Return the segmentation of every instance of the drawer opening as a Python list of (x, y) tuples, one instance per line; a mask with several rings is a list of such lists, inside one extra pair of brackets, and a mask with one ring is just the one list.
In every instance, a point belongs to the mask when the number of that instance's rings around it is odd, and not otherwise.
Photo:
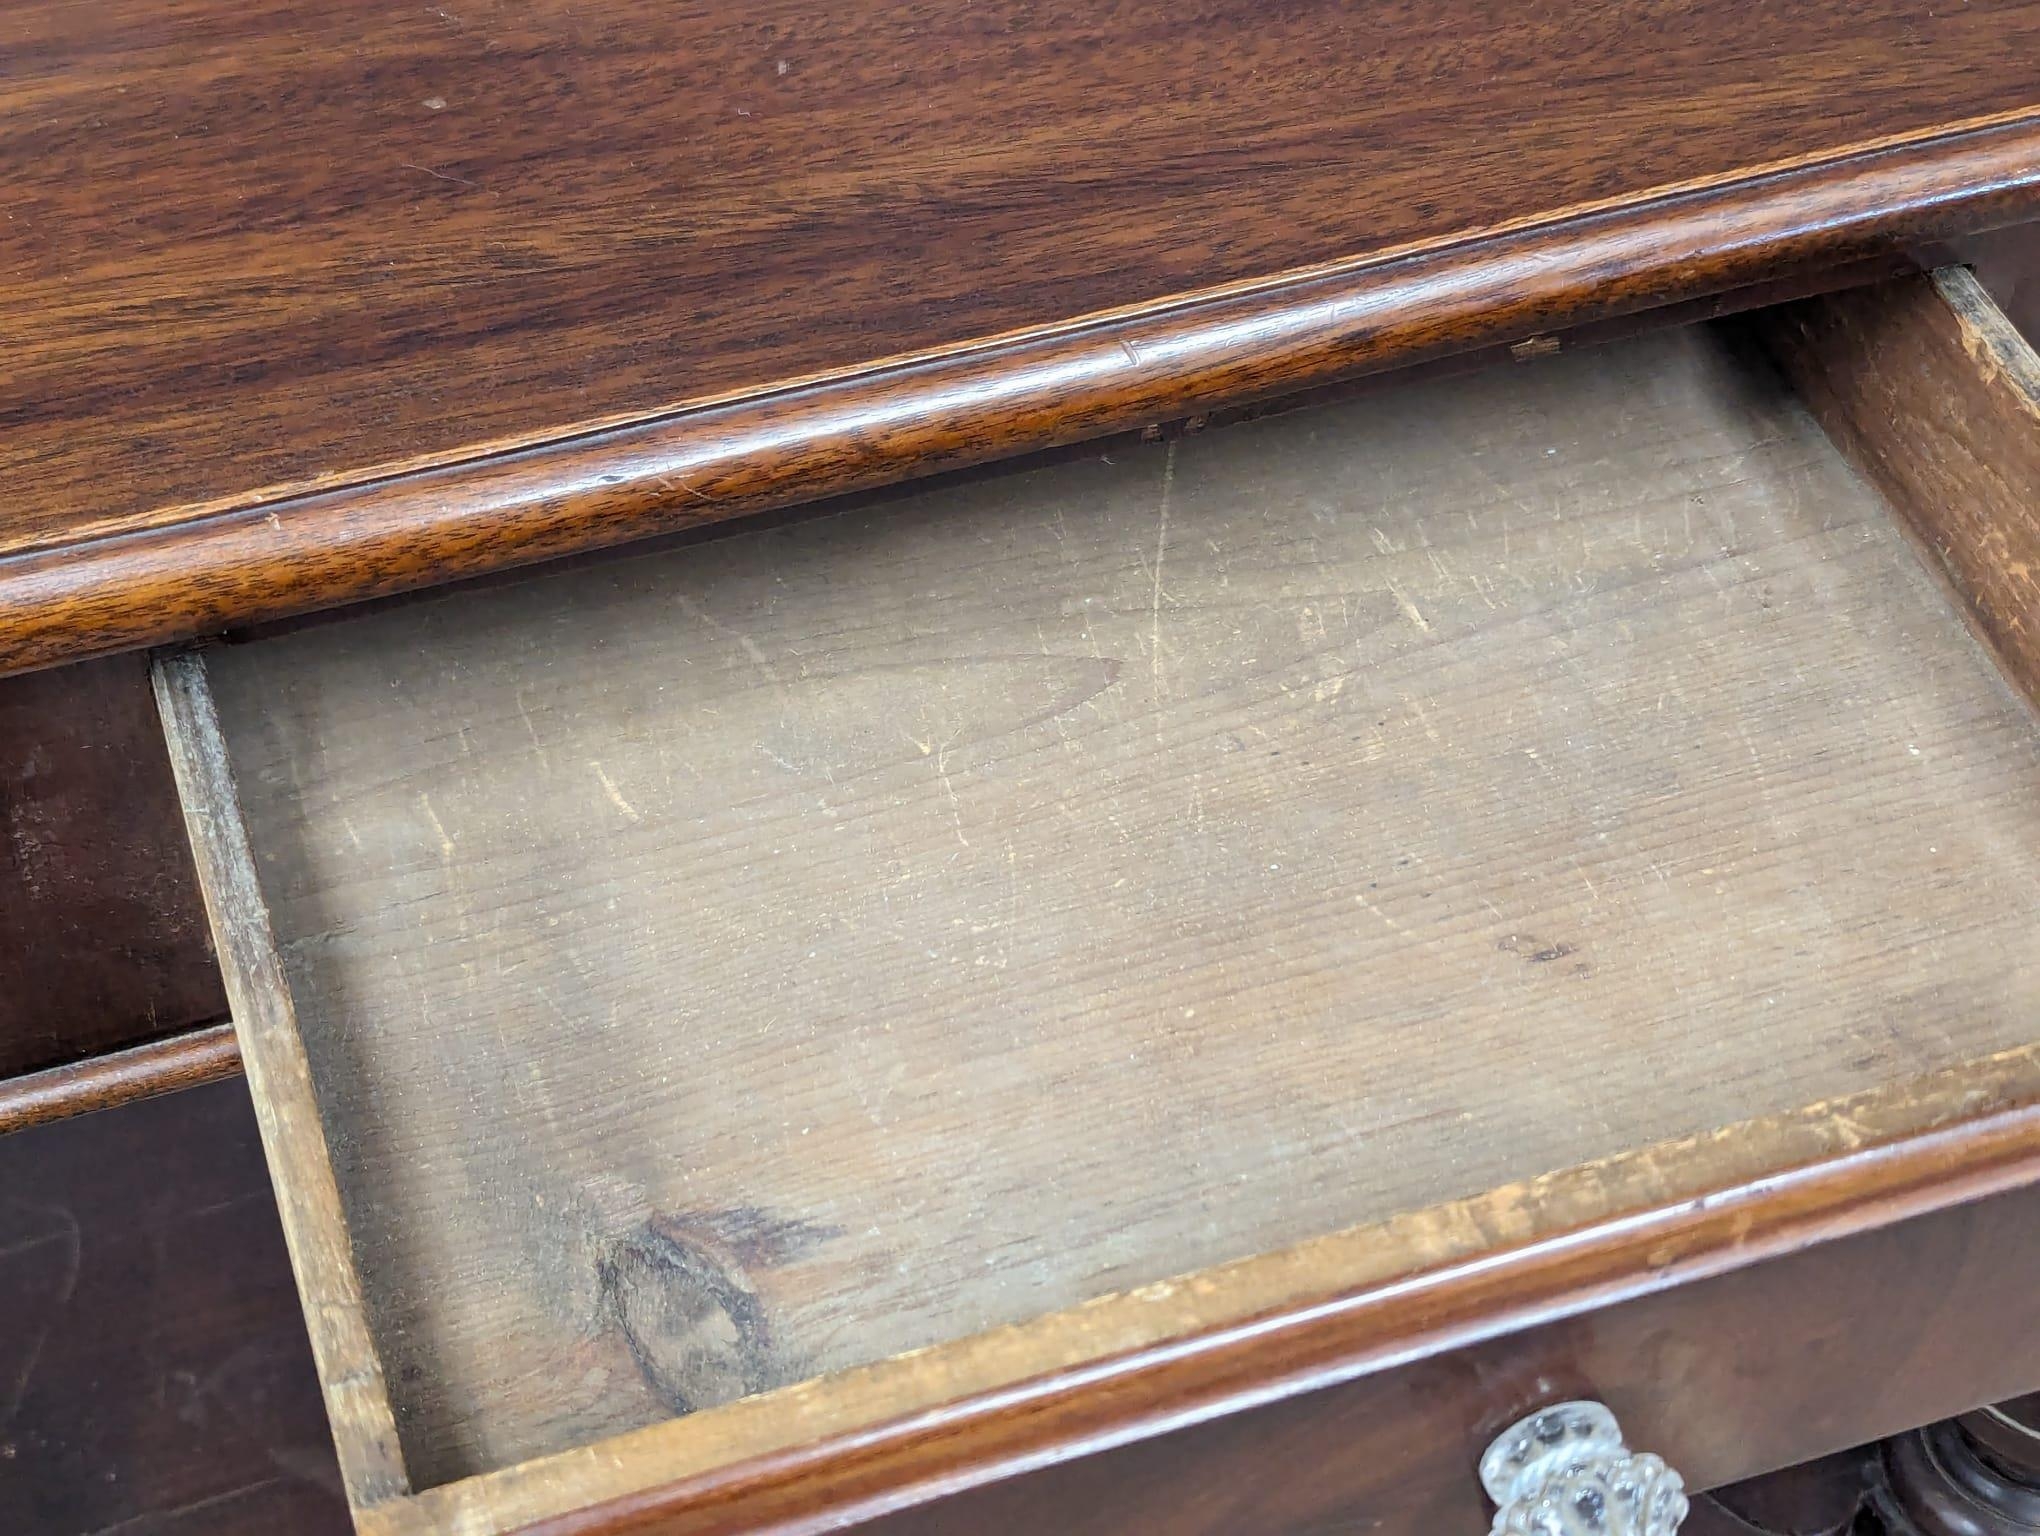
[[(1203, 1273), (1363, 1229), (1342, 1253), (1393, 1268), (1405, 1214), (1489, 1199), (1450, 1240), (1474, 1243), (1554, 1170), (1620, 1167), (1566, 1184), (1571, 1212), (1676, 1186), (1683, 1168), (1641, 1150), (1908, 1084), (2031, 1045), (2040, 988), (2040, 729), (1879, 494), (1744, 330), (1697, 326), (1419, 384), (1181, 439), (1013, 471), (697, 546), (433, 598), (165, 662), (163, 693), (198, 842), (244, 826), (247, 867), (200, 847), (216, 924), (242, 923), (236, 1018), (300, 1040), (307, 1079), (256, 1076), (272, 1148), (313, 1138), (331, 1169), (363, 1349), (397, 1447), (365, 1502), (433, 1489), (481, 1509), (507, 1477), (534, 1518), (561, 1455), (682, 1419), (773, 1428), (698, 1435), (662, 1466), (701, 1468), (829, 1424), (812, 1384), (871, 1366), (895, 1412), (965, 1348), (986, 1380), (1038, 1370), (1026, 1333), (1051, 1313), (1064, 1364), (1123, 1342), (1125, 1307), (1225, 1306)], [(1756, 1173), (1776, 1148), (1751, 1133), (1732, 1153)]]

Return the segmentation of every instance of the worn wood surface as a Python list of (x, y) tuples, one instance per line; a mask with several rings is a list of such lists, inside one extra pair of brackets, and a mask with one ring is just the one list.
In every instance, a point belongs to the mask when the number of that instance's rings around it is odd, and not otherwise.
[(0, 1081), (222, 1020), (226, 1010), (142, 659), (131, 656), (0, 682)]
[[(1490, 1515), (1471, 1470), (1482, 1445), (1510, 1408), (1579, 1393), (1608, 1397), (1633, 1443), (1664, 1451), (1698, 1487), (1856, 1444), (2040, 1376), (2040, 1296), (2029, 1283), (2040, 1237), (2040, 1191), (2030, 1187), (1673, 1290), (1083, 1460), (1071, 1461), (857, 1528), (876, 1536), (970, 1536), (970, 1532), (1052, 1530), (1067, 1536), (1312, 1536), (1351, 1532), (1406, 1536), (1485, 1531)], [(1820, 1520), (1841, 1492), (1832, 1487), (1797, 1502), (1748, 1500), (1749, 1489), (1727, 1489), (1726, 1505), (1757, 1517), (1753, 1528), (1690, 1522), (1694, 1536), (1829, 1536)], [(586, 1524), (580, 1530), (667, 1536), (703, 1529), (681, 1516), (665, 1522)]]
[[(1478, 1504), (1473, 1465), (1493, 1434), (1532, 1407), (1572, 1395), (1602, 1396), (1704, 1487), (1864, 1439), (2031, 1378), (2034, 1295), (2015, 1270), (2034, 1237), (2015, 1202), (1976, 1226), (1938, 1221), (1915, 1228), (1904, 1251), (1929, 1262), (1924, 1280), (1904, 1264), (1875, 1267), (1851, 1290), (1792, 1266), (1794, 1254), (2034, 1183), (2040, 1171), (2040, 1047), (1918, 1081), (1623, 1155), (1320, 1239), (1174, 1284), (1122, 1294), (1018, 1327), (762, 1396), (385, 1505), (361, 1516), (365, 1536), (507, 1530), (779, 1536), (901, 1517), (907, 1528), (1133, 1530), (1171, 1536), (1229, 1536), (1249, 1488), (1272, 1529), (1313, 1533), (1367, 1515), (1383, 1529), (1438, 1530), (1421, 1512)], [(1620, 1328), (1586, 1351), (1571, 1341), (1641, 1298), (1656, 1298), (1644, 1318), (1687, 1320), (1687, 1350)], [(1925, 1369), (1901, 1379), (1880, 1350), (1833, 1343), (1882, 1305), (1920, 1325), (1882, 1334), (1887, 1351), (1921, 1351)], [(1449, 1410), (1450, 1434), (1415, 1436), (1383, 1403)], [(1327, 1412), (1325, 1389), (1365, 1379), (1356, 1420)], [(1743, 1273), (1729, 1294), (1772, 1299), (1713, 1311), (1705, 1283)], [(1780, 1391), (1786, 1364), (1805, 1399)], [(1778, 1291), (1756, 1276), (1782, 1262)], [(1690, 1391), (1664, 1392), (1674, 1368)]]
[(1760, 317), (1759, 330), (1831, 434), (1886, 493), (2009, 676), (2040, 706), (2040, 358), (1967, 270), (1952, 267), (1923, 278), (1785, 307)]
[(238, 809), (233, 779), (199, 661), (189, 655), (168, 655), (154, 662), (155, 692), (233, 1014), (241, 1055), (278, 1198), (278, 1211), (297, 1280), (349, 1503), (361, 1506), (408, 1490), (377, 1351), (368, 1333), (350, 1238), (322, 1134), (293, 1010)]
[(232, 1025), (225, 1022), (0, 1082), (0, 1135), (74, 1115), (99, 1110), (238, 1074), (241, 1061)]
[[(0, 132), (12, 217), (0, 226), (0, 307), (11, 350), (0, 406), (0, 666), (20, 666), (381, 592), (1169, 416), (1209, 404), (1862, 257), (2032, 213), (2040, 203), (2040, 6), (2029, 0), (1786, 5), (1753, 24), (1727, 0), (1548, 0), (1504, 8), (1402, 4), (986, 5), (665, 7), (643, 0), (453, 7), (35, 2), (7, 11), (10, 86)], [(571, 438), (562, 451), (478, 465), (477, 457)], [(434, 479), (315, 494), (453, 463)]]
[(214, 683), (418, 1486), (1630, 1148), (1926, 1072), (2028, 1040), (2040, 959), (2024, 941), (2040, 898), (2040, 732), (1948, 609), (1883, 509), (1775, 381), (1703, 330), (1456, 381), (544, 582), (459, 596), (217, 653)]
[(246, 1089), (236, 1081), (0, 1139), (0, 1530), (30, 1536), (341, 1536), (351, 1528)]
[(2009, 320), (2017, 327), (2030, 343), (2040, 347), (2040, 224), (2025, 224), (1971, 237), (1957, 243), (1953, 252), (1962, 262), (1972, 266), (1980, 282)]

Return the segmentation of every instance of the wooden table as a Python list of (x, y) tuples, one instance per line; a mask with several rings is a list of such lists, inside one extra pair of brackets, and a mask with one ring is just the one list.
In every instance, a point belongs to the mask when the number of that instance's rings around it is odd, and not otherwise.
[[(245, 1516), (341, 1484), (360, 1530), (1211, 1532), (1474, 1528), (1487, 1514), (1473, 1461), (1512, 1418), (1588, 1396), (1704, 1488), (2030, 1391), (2040, 1374), (2035, 1306), (2040, 692), (2040, 364), (2022, 337), (2031, 243), (1974, 233), (2040, 212), (2040, 6), (1788, 8), (1545, 5), (1494, 18), (1400, 8), (736, 10), (158, 6), (15, 11), (0, 292), (16, 364), (0, 391), (0, 669), (14, 872), (0, 1129), (231, 1073), (244, 1060), (338, 1461), (163, 1498)], [(171, 1111), (126, 1109), (0, 1148), (111, 1146), (182, 1134)], [(109, 1523), (146, 1510), (52, 1494), (22, 1518)]]

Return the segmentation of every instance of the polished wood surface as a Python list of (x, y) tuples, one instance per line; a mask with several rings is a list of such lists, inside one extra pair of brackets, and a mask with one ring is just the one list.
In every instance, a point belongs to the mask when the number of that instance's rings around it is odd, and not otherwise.
[(644, 0), (451, 7), (120, 3), (16, 5), (4, 21), (13, 71), (0, 131), (12, 215), (0, 229), (0, 308), (10, 330), (0, 467), (15, 492), (0, 519), (0, 666), (19, 667), (360, 597), (1113, 429), (1421, 356), (1891, 251), (2040, 207), (2040, 4), (1791, 4), (1754, 19), (1727, 0), (1475, 5), (1014, 5), (660, 7)]
[(0, 1529), (19, 1536), (341, 1536), (351, 1529), (246, 1089), (232, 1081), (0, 1139)]
[(1992, 1463), (2015, 1474), (2024, 1482), (2040, 1485), (2040, 1389), (2013, 1399), (1991, 1404), (1963, 1416), (1957, 1421), (1966, 1438)]
[[(1491, 1340), (1260, 1409), (1039, 1470), (858, 1527), (874, 1536), (973, 1536), (988, 1531), (1054, 1531), (1063, 1536), (1312, 1536), (1357, 1531), (1399, 1536), (1485, 1531), (1490, 1515), (1472, 1471), (1481, 1447), (1519, 1411), (1569, 1395), (1605, 1396), (1632, 1443), (1662, 1452), (1700, 1489), (1871, 1440), (2040, 1379), (2040, 1292), (2029, 1281), (2040, 1254), (2040, 1189), (2032, 1187), (1809, 1249), (1787, 1258)], [(687, 1536), (727, 1529), (671, 1509), (661, 1518), (557, 1521), (544, 1536)], [(786, 1519), (759, 1532), (806, 1530), (792, 1500)], [(807, 1492), (808, 1515), (824, 1507), (823, 1489)]]
[(1757, 323), (1767, 342), (1829, 432), (1886, 494), (2010, 679), (2040, 708), (2040, 355), (2003, 316), (1971, 273), (1958, 267), (1923, 278), (1811, 301), (1764, 314)]
[[(1698, 1495), (1682, 1536), (1850, 1536), (1867, 1495), (1873, 1447), (1853, 1447)], [(1872, 1315), (1885, 1315), (1884, 1307)]]
[(232, 1024), (222, 1023), (17, 1077), (0, 1080), (0, 1134), (226, 1078), (239, 1073), (240, 1055)]
[(0, 682), (0, 1104), (13, 1096), (4, 1080), (223, 1020), (226, 1009), (142, 658), (129, 656)]
[(1881, 1448), (1873, 1501), (1883, 1536), (2040, 1536), (2040, 1433), (2013, 1415), (1986, 1410), (1893, 1438)]

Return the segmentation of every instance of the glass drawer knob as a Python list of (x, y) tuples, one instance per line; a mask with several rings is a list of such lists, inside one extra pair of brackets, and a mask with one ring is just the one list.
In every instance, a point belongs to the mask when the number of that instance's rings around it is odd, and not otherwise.
[(1655, 1455), (1628, 1450), (1612, 1412), (1595, 1401), (1575, 1401), (1553, 1405), (1523, 1418), (1498, 1437), (1483, 1456), (1479, 1468), (1482, 1485), (1497, 1508), (1490, 1536), (1673, 1536), (1689, 1510), (1682, 1478)]

